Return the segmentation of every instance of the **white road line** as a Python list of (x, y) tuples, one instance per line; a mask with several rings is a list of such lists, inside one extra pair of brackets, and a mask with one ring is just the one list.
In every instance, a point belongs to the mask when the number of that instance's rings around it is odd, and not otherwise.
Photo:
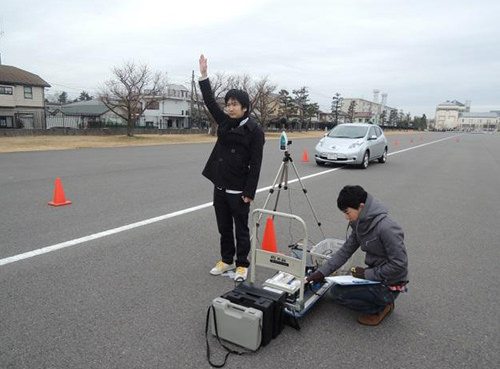
[[(90, 241), (136, 228), (151, 224), (168, 219), (183, 215), (210, 207), (214, 204), (210, 202), (196, 206), (138, 222), (97, 233), (87, 236), (34, 250), (24, 253), (1, 259), (0, 260), (0, 266), (26, 259), (58, 250), (70, 247)], [(454, 138), (460, 136), (458, 135), (448, 137), (387, 154), (390, 155), (394, 155)], [(313, 174), (307, 176), (301, 177), (302, 181), (322, 175), (328, 174), (335, 171), (342, 169), (342, 167), (338, 167)], [(271, 190), (271, 185), (257, 190), (257, 193)], [(293, 183), (298, 182), (298, 178), (290, 181), (287, 183)]]

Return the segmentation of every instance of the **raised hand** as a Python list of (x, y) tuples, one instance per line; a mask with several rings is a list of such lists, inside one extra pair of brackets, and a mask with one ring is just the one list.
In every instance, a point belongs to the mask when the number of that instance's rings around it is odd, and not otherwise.
[(200, 57), (199, 62), (200, 72), (202, 77), (207, 77), (207, 70), (208, 68), (207, 63), (208, 59), (205, 58), (203, 54), (201, 54)]

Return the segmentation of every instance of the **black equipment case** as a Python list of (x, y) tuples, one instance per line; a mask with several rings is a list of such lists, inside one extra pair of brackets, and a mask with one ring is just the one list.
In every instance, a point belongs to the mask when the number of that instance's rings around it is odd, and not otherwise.
[(235, 289), (251, 295), (255, 295), (269, 299), (274, 302), (273, 307), (273, 324), (272, 337), (275, 338), (280, 334), (284, 327), (284, 323), (285, 313), (284, 306), (286, 298), (286, 293), (281, 291), (275, 290), (272, 291), (255, 285), (247, 281), (247, 282), (241, 284)]
[(241, 284), (233, 290), (224, 294), (221, 297), (228, 300), (233, 303), (246, 307), (251, 307), (259, 310), (263, 312), (262, 327), (262, 336), (261, 345), (265, 346), (282, 331), (284, 318), (284, 305), (285, 293), (281, 294), (266, 290), (260, 287), (253, 286), (250, 284)]

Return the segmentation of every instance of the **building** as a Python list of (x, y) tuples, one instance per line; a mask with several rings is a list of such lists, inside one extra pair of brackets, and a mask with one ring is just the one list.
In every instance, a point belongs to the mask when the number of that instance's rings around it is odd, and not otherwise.
[(383, 94), (382, 102), (381, 103), (368, 100), (361, 98), (343, 98), (341, 110), (347, 115), (349, 108), (353, 102), (355, 103), (354, 114), (352, 121), (354, 123), (366, 123), (370, 122), (379, 123), (379, 118), (381, 114), (385, 111), (386, 121), (390, 114), (390, 111), (396, 109), (390, 107), (385, 104), (385, 99), (387, 98), (387, 94)]
[(176, 129), (183, 128), (189, 128), (190, 107), (191, 102), (190, 97), (190, 91), (182, 85), (171, 84), (167, 86), (167, 96), (164, 100), (154, 103), (146, 109), (137, 124), (137, 126), (148, 127), (155, 127), (161, 129), (167, 129), (172, 128)]
[(461, 113), (470, 111), (470, 101), (468, 101), (464, 104), (456, 100), (452, 100), (441, 103), (437, 106), (435, 116), (435, 129), (440, 130), (452, 130), (456, 128), (458, 124), (459, 117)]
[(476, 131), (493, 131), (498, 130), (500, 123), (500, 111), (480, 112), (470, 112), (471, 102), (467, 100), (465, 104), (455, 100), (440, 103), (436, 108), (435, 123), (434, 128), (438, 130), (453, 130)]
[(116, 114), (103, 104), (100, 100), (92, 99), (93, 100), (75, 102), (63, 105), (55, 103), (51, 103), (47, 104), (47, 111), (46, 126), (48, 129), (53, 128), (73, 128), (77, 129), (96, 128), (120, 126), (126, 126), (126, 121)]
[(460, 114), (457, 125), (457, 129), (465, 131), (498, 131), (500, 124), (500, 111), (491, 111), (489, 112), (464, 112)]
[(45, 114), (45, 88), (50, 86), (47, 82), (37, 75), (13, 66), (4, 65), (0, 65), (0, 128), (44, 129), (46, 127)]
[[(320, 110), (318, 114), (318, 121), (321, 123), (325, 123), (328, 128), (330, 128), (334, 127), (335, 119), (335, 113), (331, 112), (325, 112)], [(340, 124), (345, 123), (347, 118), (346, 113), (342, 111), (338, 111), (337, 123)]]

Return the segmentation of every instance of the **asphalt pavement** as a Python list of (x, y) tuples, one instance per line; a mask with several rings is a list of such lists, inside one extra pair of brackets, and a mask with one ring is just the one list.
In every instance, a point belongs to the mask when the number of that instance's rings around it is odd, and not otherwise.
[[(0, 368), (207, 368), (204, 331), (206, 311), (212, 299), (234, 288), (228, 277), (211, 277), (208, 272), (218, 258), (218, 235), (211, 202), (212, 185), (200, 175), (213, 144), (186, 144), (161, 146), (0, 154)], [(377, 328), (358, 325), (355, 312), (333, 305), (327, 295), (301, 321), (301, 331), (286, 327), (280, 336), (254, 354), (229, 357), (227, 368), (290, 368), (294, 367), (339, 368), (478, 368), (497, 367), (500, 360), (499, 288), (495, 277), (500, 253), (500, 136), (444, 133), (411, 133), (388, 137), (391, 152), (386, 164), (372, 163), (367, 170), (315, 165), (313, 158), (316, 139), (296, 139), (289, 149), (296, 166), (326, 237), (345, 238), (346, 221), (335, 205), (338, 192), (345, 184), (359, 184), (389, 206), (390, 216), (403, 227), (409, 256), (410, 277), (409, 292), (397, 298), (395, 311)], [(295, 213), (307, 221), (312, 243), (323, 239), (292, 169), (290, 190), (282, 191), (277, 210)], [(283, 158), (276, 140), (267, 140), (259, 189), (272, 185)], [(59, 208), (49, 207), (56, 177), (61, 177), (66, 196), (73, 204)], [(283, 244), (301, 237), (298, 230), (281, 223), (278, 238)], [(16, 260), (19, 255), (60, 244), (57, 250)], [(259, 192), (252, 208), (262, 207), (269, 190)], [(223, 353), (211, 339), (216, 362), (223, 358)], [(305, 150), (309, 161), (301, 162)], [(269, 204), (274, 207), (274, 194)]]

